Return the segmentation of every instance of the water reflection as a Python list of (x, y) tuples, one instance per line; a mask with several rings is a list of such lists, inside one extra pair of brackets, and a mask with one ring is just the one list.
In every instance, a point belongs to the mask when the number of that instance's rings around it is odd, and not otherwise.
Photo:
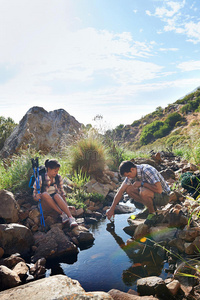
[(63, 257), (59, 259), (48, 262), (46, 276), (49, 276), (57, 274), (64, 274), (70, 277), (70, 278), (78, 280), (85, 291), (104, 291), (106, 292), (112, 289), (117, 289), (126, 292), (131, 288), (136, 290), (136, 281), (140, 278), (152, 275), (159, 276), (165, 279), (167, 276), (163, 269), (163, 258), (153, 246), (150, 242), (144, 243), (138, 243), (134, 242), (130, 243), (124, 242), (131, 237), (125, 233), (123, 229), (127, 225), (127, 221), (129, 214), (124, 215), (115, 215), (115, 227), (109, 228), (110, 224), (107, 219), (103, 219), (96, 224), (92, 225), (89, 230), (94, 234), (95, 239), (93, 244), (79, 251), (78, 255), (71, 257)]
[(158, 249), (155, 248), (151, 241), (147, 240), (143, 243), (133, 240), (129, 240), (126, 244), (120, 236), (115, 233), (115, 227), (114, 223), (108, 223), (106, 228), (108, 232), (112, 235), (117, 243), (120, 247), (126, 254), (132, 263), (132, 265), (127, 269), (123, 271), (122, 278), (124, 283), (128, 286), (133, 285), (138, 279), (143, 278), (149, 276), (159, 276), (162, 272), (163, 267), (164, 263), (163, 257), (158, 254)]

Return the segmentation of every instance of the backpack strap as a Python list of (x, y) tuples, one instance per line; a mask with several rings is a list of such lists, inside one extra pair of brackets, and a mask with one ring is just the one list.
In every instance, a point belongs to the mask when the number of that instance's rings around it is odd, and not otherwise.
[(42, 180), (41, 191), (42, 194), (44, 192), (44, 188), (45, 184), (44, 185), (45, 181), (45, 173), (42, 173), (41, 176)]

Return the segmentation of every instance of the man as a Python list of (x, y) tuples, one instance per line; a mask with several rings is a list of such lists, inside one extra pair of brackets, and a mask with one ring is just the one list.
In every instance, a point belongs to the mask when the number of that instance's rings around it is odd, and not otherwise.
[[(148, 208), (149, 214), (145, 222), (145, 224), (150, 226), (155, 224), (157, 219), (156, 208), (156, 204), (160, 205), (159, 206), (167, 204), (169, 200), (170, 189), (163, 177), (153, 166), (146, 164), (137, 165), (130, 161), (125, 161), (120, 164), (119, 169), (120, 175), (126, 177), (116, 194), (114, 198), (111, 206), (106, 215), (109, 219), (114, 215), (114, 211), (116, 206), (122, 198), (124, 191), (132, 198), (136, 201), (141, 203)], [(134, 180), (134, 182), (131, 181)]]

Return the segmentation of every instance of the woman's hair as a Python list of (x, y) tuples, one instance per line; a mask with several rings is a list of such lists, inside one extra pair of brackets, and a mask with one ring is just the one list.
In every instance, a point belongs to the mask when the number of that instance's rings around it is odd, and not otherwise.
[(124, 161), (120, 164), (119, 169), (120, 175), (122, 176), (125, 174), (123, 173), (127, 173), (130, 172), (131, 168), (136, 168), (136, 165), (131, 161)]
[(51, 160), (47, 159), (45, 162), (45, 166), (48, 170), (48, 168), (53, 169), (60, 168), (60, 165), (56, 159), (49, 159)]

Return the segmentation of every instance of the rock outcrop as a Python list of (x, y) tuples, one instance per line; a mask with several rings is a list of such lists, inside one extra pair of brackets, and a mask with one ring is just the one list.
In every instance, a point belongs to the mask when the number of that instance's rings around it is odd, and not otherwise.
[(4, 146), (0, 153), (1, 156), (5, 158), (14, 153), (16, 153), (21, 149), (26, 149), (31, 146), (35, 148), (46, 153), (50, 152), (51, 150), (58, 151), (63, 143), (68, 144), (70, 139), (74, 139), (74, 137), (79, 131), (81, 124), (72, 116), (63, 109), (56, 110), (49, 112), (40, 107), (31, 107), (20, 122), (18, 126), (16, 126), (14, 130), (10, 136), (5, 142)]

